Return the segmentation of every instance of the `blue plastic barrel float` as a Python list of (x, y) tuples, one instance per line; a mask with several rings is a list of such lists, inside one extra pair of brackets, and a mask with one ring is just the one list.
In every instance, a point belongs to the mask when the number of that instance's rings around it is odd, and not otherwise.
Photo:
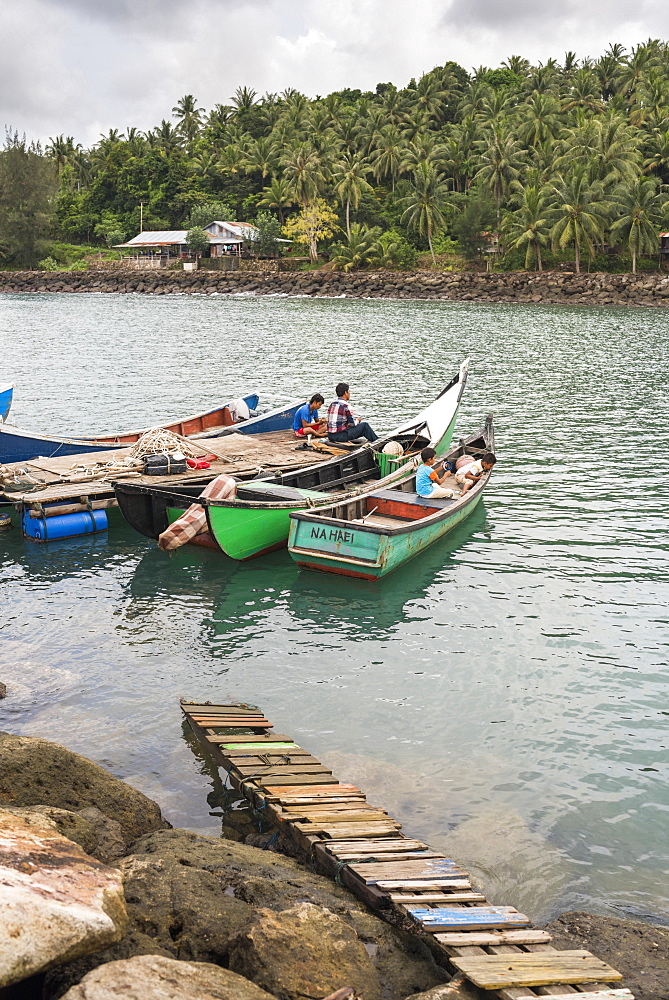
[(106, 510), (99, 510), (85, 511), (63, 515), (56, 515), (49, 517), (31, 517), (29, 511), (25, 509), (22, 516), (22, 528), (24, 535), (38, 541), (43, 542), (90, 533), (96, 533), (107, 529), (108, 523)]

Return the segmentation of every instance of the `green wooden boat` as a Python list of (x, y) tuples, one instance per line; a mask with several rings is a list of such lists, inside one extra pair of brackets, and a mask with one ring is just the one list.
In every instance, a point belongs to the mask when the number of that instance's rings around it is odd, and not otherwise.
[[(391, 485), (406, 474), (406, 467), (414, 467), (421, 449), (430, 444), (441, 454), (449, 447), (461, 398), (466, 384), (468, 364), (466, 360), (437, 398), (416, 416), (376, 442), (348, 449), (345, 453), (329, 460), (295, 470), (239, 483), (233, 500), (214, 500), (198, 496), (203, 487), (150, 486), (121, 482), (114, 483), (116, 497), (123, 515), (130, 525), (146, 536), (156, 538), (195, 501), (206, 509), (208, 530), (190, 542), (218, 549), (234, 559), (247, 560), (287, 545), (291, 513), (362, 495), (366, 492)], [(400, 444), (399, 454), (387, 453), (390, 441)]]
[[(455, 498), (435, 499), (420, 497), (415, 492), (415, 475), (413, 471), (391, 487), (376, 489), (361, 497), (351, 499), (311, 512), (294, 512), (291, 516), (289, 553), (301, 568), (372, 580), (380, 579), (431, 546), (471, 514), (479, 503), (490, 476), (490, 471), (468, 492)], [(483, 429), (461, 442), (445, 456), (452, 461), (465, 454), (478, 456), (494, 448), (493, 417), (488, 417)]]
[[(262, 481), (240, 484), (234, 500), (211, 500), (204, 497), (201, 502), (206, 511), (209, 533), (222, 551), (232, 558), (242, 560), (253, 558), (286, 545), (290, 528), (290, 515), (297, 511), (304, 511), (331, 504), (335, 498), (341, 502), (393, 484), (418, 463), (420, 450), (430, 444), (441, 455), (450, 445), (458, 409), (466, 381), (468, 363), (464, 361), (457, 374), (434, 401), (414, 418), (401, 425), (390, 434), (335, 460), (282, 476), (279, 482)], [(383, 452), (391, 440), (401, 445), (402, 454), (396, 457)]]

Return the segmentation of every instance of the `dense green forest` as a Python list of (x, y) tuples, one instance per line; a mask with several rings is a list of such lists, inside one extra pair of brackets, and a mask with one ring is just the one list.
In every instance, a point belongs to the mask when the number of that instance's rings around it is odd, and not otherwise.
[(182, 97), (158, 126), (147, 132), (111, 130), (88, 150), (64, 135), (52, 137), (44, 149), (11, 132), (0, 156), (0, 253), (5, 267), (35, 264), (46, 251), (58, 255), (60, 243), (112, 245), (140, 231), (140, 204), (144, 230), (191, 228), (217, 217), (258, 223), (263, 239), (270, 244), (280, 229), (333, 259), (338, 267), (413, 266), (421, 252), (421, 262), (480, 261), (493, 248), (495, 267), (539, 269), (569, 262), (577, 269), (628, 270), (657, 263), (658, 230), (666, 224), (669, 175), (669, 44), (653, 39), (628, 51), (612, 44), (599, 59), (577, 59), (574, 53), (535, 66), (515, 55), (495, 69), (481, 67), (470, 74), (451, 61), (400, 87), (380, 82), (373, 93), (347, 89), (312, 99), (294, 90), (262, 96), (243, 86), (225, 103), (205, 112), (192, 94)]

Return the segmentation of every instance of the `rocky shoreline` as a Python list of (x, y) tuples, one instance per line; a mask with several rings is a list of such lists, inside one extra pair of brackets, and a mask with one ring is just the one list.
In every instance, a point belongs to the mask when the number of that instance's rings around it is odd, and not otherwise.
[[(375, 1000), (476, 1000), (478, 993), (440, 965), (427, 944), (400, 922), (382, 921), (345, 889), (296, 860), (279, 853), (275, 838), (255, 833), (247, 816), (230, 814), (224, 820), (228, 837), (215, 838), (169, 827), (156, 803), (91, 761), (46, 740), (0, 733), (0, 995), (5, 1000), (100, 1000), (115, 995), (146, 1000), (166, 996), (187, 1000), (205, 995), (226, 1000), (297, 1000), (302, 997)], [(637, 1000), (666, 1000), (669, 977), (669, 928), (570, 912), (548, 926), (559, 947), (587, 948), (622, 971)]]
[(344, 273), (327, 270), (300, 272), (211, 271), (202, 269), (195, 272), (115, 269), (107, 271), (98, 269), (84, 272), (0, 272), (0, 293), (110, 293), (163, 295), (168, 294), (243, 294), (333, 297), (422, 299), (450, 301), (597, 305), (669, 306), (669, 276), (660, 271), (655, 274), (577, 274), (561, 272), (530, 273), (526, 272), (493, 273), (463, 272), (399, 272), (387, 271)]

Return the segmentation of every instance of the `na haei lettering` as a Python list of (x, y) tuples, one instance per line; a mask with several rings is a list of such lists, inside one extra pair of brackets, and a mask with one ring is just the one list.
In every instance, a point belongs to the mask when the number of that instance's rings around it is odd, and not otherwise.
[(311, 531), (311, 537), (325, 539), (337, 542), (352, 542), (354, 538), (353, 532), (339, 529), (327, 529), (323, 527), (312, 526)]

